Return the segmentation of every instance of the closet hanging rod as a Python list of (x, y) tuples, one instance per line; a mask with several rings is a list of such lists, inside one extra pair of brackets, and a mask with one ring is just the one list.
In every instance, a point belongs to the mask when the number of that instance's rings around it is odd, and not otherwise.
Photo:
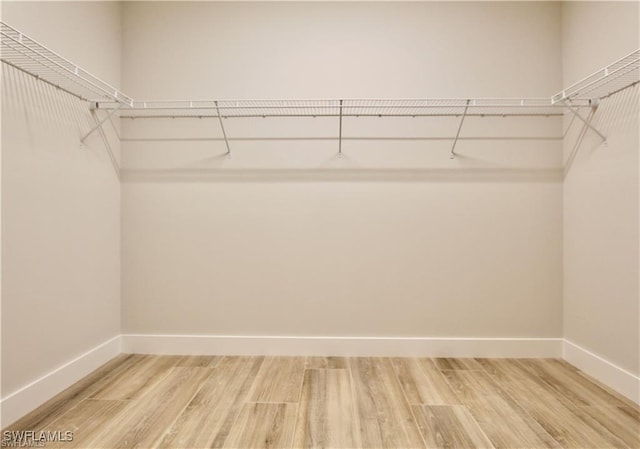
[[(197, 119), (218, 118), (218, 114), (179, 114), (173, 113), (150, 115), (137, 115), (130, 113), (136, 111), (131, 111), (123, 110), (118, 118), (131, 120), (144, 119)], [(295, 114), (278, 114), (262, 115), (258, 114), (254, 115), (227, 115), (221, 114), (222, 119), (274, 118), (339, 118), (340, 114)], [(461, 117), (464, 113), (452, 113), (450, 114), (368, 114), (343, 114), (342, 117), (373, 118), (405, 118), (410, 117), (414, 118), (453, 117)], [(466, 117), (496, 118), (515, 117), (560, 117), (564, 115), (560, 113), (537, 113), (513, 114), (467, 113)]]

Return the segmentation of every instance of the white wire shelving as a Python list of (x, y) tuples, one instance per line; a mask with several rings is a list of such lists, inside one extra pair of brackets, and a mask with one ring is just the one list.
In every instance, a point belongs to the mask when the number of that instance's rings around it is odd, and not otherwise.
[(211, 118), (218, 121), (229, 153), (230, 149), (223, 119), (265, 117), (334, 117), (338, 119), (339, 152), (342, 152), (342, 122), (344, 117), (459, 117), (456, 135), (452, 137), (451, 156), (455, 155), (455, 149), (465, 118), (474, 117), (500, 116), (504, 117), (559, 116), (571, 112), (604, 140), (605, 136), (580, 114), (580, 108), (597, 107), (599, 101), (640, 81), (640, 50), (635, 51), (567, 88), (552, 97), (538, 98), (482, 98), (450, 99), (423, 98), (403, 99), (314, 99), (260, 100), (240, 99), (156, 101), (137, 101), (4, 22), (0, 22), (1, 61), (81, 99), (88, 101), (93, 111), (104, 110), (106, 114), (81, 140), (83, 141), (114, 115), (124, 118)]
[(552, 102), (555, 104), (567, 101), (571, 102), (600, 100), (608, 97), (620, 91), (636, 84), (640, 81), (640, 49), (639, 49), (616, 61), (588, 76), (560, 92), (552, 97)]
[[(413, 117), (458, 116), (465, 114), (469, 116), (542, 116), (562, 115), (563, 105), (555, 105), (547, 98), (517, 99), (413, 99), (323, 99), (293, 100), (213, 100), (133, 102), (131, 106), (121, 110), (119, 116), (126, 118), (203, 118), (207, 117), (238, 118), (265, 117)], [(112, 109), (114, 104), (99, 103), (99, 108)]]
[(118, 104), (131, 105), (133, 100), (122, 92), (43, 45), (14, 28), (4, 22), (0, 22), (0, 59), (5, 63), (32, 76), (83, 100), (95, 102), (100, 101), (110, 101)]

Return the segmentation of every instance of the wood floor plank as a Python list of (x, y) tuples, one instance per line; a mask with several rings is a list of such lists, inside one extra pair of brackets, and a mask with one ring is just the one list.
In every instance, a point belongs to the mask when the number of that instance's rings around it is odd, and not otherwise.
[(613, 434), (618, 436), (626, 442), (629, 448), (640, 449), (640, 414), (637, 408), (625, 407), (589, 407), (585, 411), (589, 416), (597, 421)]
[(437, 368), (444, 370), (481, 370), (482, 366), (473, 358), (435, 358), (433, 360)]
[(576, 369), (576, 373), (587, 380), (588, 383), (592, 383), (596, 385), (607, 393), (613, 396), (614, 400), (620, 401), (617, 403), (612, 402), (610, 405), (617, 407), (624, 407), (634, 409), (640, 414), (640, 403), (637, 403), (600, 382), (596, 379), (580, 370)]
[[(626, 447), (625, 439), (618, 437), (616, 431), (617, 427), (607, 416), (603, 416), (604, 410), (576, 407), (549, 384), (549, 379), (542, 381), (531, 368), (531, 363), (522, 364), (514, 360), (488, 360), (481, 362), (488, 372), (499, 379), (500, 387), (504, 390), (522, 406), (530, 416), (534, 419), (557, 441), (565, 448), (583, 448)], [(547, 361), (536, 361), (536, 363), (543, 364)], [(589, 412), (594, 415), (589, 417)]]
[(281, 449), (292, 448), (292, 442), (296, 416), (297, 405), (289, 403), (246, 403), (243, 408), (237, 420), (232, 427), (224, 447), (230, 449)]
[(451, 448), (462, 449), (493, 449), (494, 447), (466, 407), (462, 406), (428, 406), (421, 405), (412, 407), (421, 432), (425, 440), (427, 449), (447, 449)]
[(353, 448), (360, 447), (358, 433), (354, 411), (354, 406), (349, 371), (342, 369), (310, 369), (305, 372), (301, 399), (298, 410), (294, 442), (294, 448)]
[(298, 402), (300, 398), (301, 388), (304, 375), (305, 365), (305, 359), (302, 357), (266, 357), (255, 380), (254, 386), (248, 401), (253, 402), (272, 402), (276, 403), (291, 402)]
[(536, 378), (545, 382), (554, 389), (557, 394), (563, 396), (577, 406), (594, 405), (592, 406), (603, 405), (624, 406), (628, 404), (605, 390), (598, 385), (583, 376), (578, 371), (567, 369), (564, 365), (557, 363), (553, 360), (532, 360), (528, 359), (517, 361), (526, 369), (535, 374)]
[(205, 367), (214, 368), (222, 360), (223, 356), (207, 356), (192, 355), (188, 356), (183, 356), (177, 361), (176, 366), (183, 367)]
[(148, 355), (143, 357), (140, 361), (125, 371), (121, 372), (117, 380), (106, 384), (93, 393), (90, 398), (94, 399), (117, 400), (130, 400), (139, 398), (161, 381), (169, 372), (182, 358), (181, 356), (156, 356)]
[(517, 364), (515, 360), (511, 359), (481, 358), (477, 358), (476, 361), (482, 366), (483, 370), (489, 374), (492, 378), (495, 381), (499, 384), (507, 381), (518, 380), (523, 376), (521, 365)]
[(544, 396), (534, 401), (523, 404), (526, 410), (548, 433), (566, 449), (591, 449), (614, 448), (627, 448), (625, 441), (609, 431), (606, 427), (589, 417), (582, 407), (569, 407), (556, 399)]
[(520, 405), (516, 403), (502, 390), (492, 380), (486, 372), (481, 371), (448, 370), (443, 371), (447, 380), (462, 403), (467, 406), (473, 416), (494, 446), (499, 449), (510, 449), (518, 447), (537, 448), (560, 448), (560, 444), (550, 436), (543, 427), (530, 416)]
[[(559, 399), (565, 399), (557, 396), (554, 388), (547, 383), (538, 378), (529, 370), (528, 370), (516, 360), (510, 359), (484, 359), (479, 361), (492, 380), (511, 396), (515, 400), (520, 403), (525, 403), (543, 396)], [(572, 404), (567, 400), (567, 404)]]
[(399, 358), (392, 359), (396, 373), (408, 402), (412, 404), (437, 405), (450, 405), (459, 404), (460, 402), (452, 390), (442, 374), (436, 367), (431, 359)]
[(49, 425), (64, 413), (91, 395), (103, 386), (118, 380), (124, 372), (144, 358), (139, 355), (123, 354), (116, 357), (84, 378), (63, 391), (30, 413), (15, 422), (3, 430), (30, 430), (37, 431), (46, 430)]
[(343, 357), (306, 357), (305, 369), (348, 369), (348, 362), (347, 358)]
[(618, 407), (618, 409), (620, 409), (622, 413), (629, 415), (629, 417), (637, 422), (640, 422), (640, 406), (636, 405), (635, 406), (629, 407), (628, 406)]
[(356, 410), (360, 423), (360, 435), (362, 447), (370, 449), (377, 448), (417, 448), (425, 446), (409, 405), (406, 400), (390, 359), (376, 358), (354, 358), (349, 360), (352, 377)]
[(97, 400), (89, 399), (85, 399), (65, 413), (52, 424), (49, 429), (55, 432), (73, 432), (72, 441), (62, 441), (47, 443), (46, 447), (52, 449), (76, 448), (85, 449), (96, 449), (104, 447), (100, 440), (96, 439), (96, 435), (130, 404), (128, 401)]
[(224, 357), (203, 383), (200, 389), (185, 409), (164, 435), (158, 447), (168, 449), (185, 448), (183, 449), (218, 448), (223, 446), (232, 425), (238, 416), (247, 397), (263, 361), (263, 357)]
[(201, 387), (203, 382), (211, 373), (211, 368), (196, 368), (174, 367), (163, 379), (138, 400), (132, 401), (131, 405), (118, 414), (103, 431), (100, 437), (104, 448), (133, 449), (147, 449), (156, 447), (165, 432), (173, 423), (183, 411)]
[(640, 408), (584, 375), (581, 371), (559, 360), (471, 359), (413, 359), (314, 357), (227, 357), (123, 355), (108, 363), (5, 430), (43, 431), (74, 431), (74, 442), (48, 443), (48, 447), (94, 449), (197, 449), (231, 447), (347, 447), (372, 449), (387, 448), (452, 447), (484, 447), (483, 434), (496, 449), (552, 448), (557, 449), (640, 449)]

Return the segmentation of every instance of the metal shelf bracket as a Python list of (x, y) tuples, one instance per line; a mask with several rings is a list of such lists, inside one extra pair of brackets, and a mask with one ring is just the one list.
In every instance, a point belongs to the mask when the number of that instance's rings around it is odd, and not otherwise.
[(343, 111), (343, 101), (341, 98), (339, 101), (339, 140), (338, 157), (342, 157), (342, 131)]
[(226, 154), (230, 157), (231, 156), (231, 152), (229, 143), (223, 121), (222, 117), (220, 114), (219, 105), (218, 107), (218, 102), (217, 100), (213, 103), (215, 103), (215, 107), (220, 126), (224, 139), (227, 150)]
[[(95, 126), (90, 129), (85, 135), (81, 137), (80, 141), (83, 145), (87, 138), (97, 130), (102, 127), (102, 125), (114, 115), (118, 112), (122, 105), (118, 103), (118, 106), (111, 110), (104, 118), (97, 122)], [(96, 103), (91, 103), (90, 111), (91, 110), (91, 115), (95, 115), (98, 108)]]
[[(601, 138), (603, 142), (607, 142), (607, 137), (603, 134), (595, 127), (592, 125), (590, 120), (586, 119), (571, 105), (569, 101), (563, 99), (563, 103), (567, 108), (570, 111), (574, 114), (574, 116), (584, 123), (584, 124)], [(597, 109), (599, 103), (599, 99), (594, 99), (589, 101), (593, 111)]]
[(458, 127), (451, 150), (450, 159), (454, 159), (456, 155), (455, 150), (461, 131), (464, 121), (466, 117), (469, 106), (471, 100), (467, 98), (465, 108)]
[[(606, 144), (607, 138), (592, 122), (599, 101), (640, 83), (640, 49), (634, 51), (568, 87), (550, 98), (432, 98), (306, 99), (272, 100), (219, 100), (137, 101), (16, 29), (0, 20), (0, 61), (41, 81), (91, 104), (91, 115), (95, 124), (80, 140), (83, 144), (94, 132), (104, 133), (104, 124), (115, 116), (122, 118), (205, 118), (217, 119), (223, 135), (228, 157), (232, 154), (224, 123), (225, 119), (261, 117), (333, 117), (338, 118), (338, 157), (342, 157), (343, 117), (448, 117), (459, 121), (450, 151), (451, 159), (455, 158), (461, 131), (467, 117), (561, 117), (565, 112), (573, 114), (572, 123), (576, 118), (584, 124), (584, 131), (590, 130), (599, 136)], [(103, 118), (98, 115), (97, 109), (105, 110)], [(588, 116), (582, 109), (592, 111)]]

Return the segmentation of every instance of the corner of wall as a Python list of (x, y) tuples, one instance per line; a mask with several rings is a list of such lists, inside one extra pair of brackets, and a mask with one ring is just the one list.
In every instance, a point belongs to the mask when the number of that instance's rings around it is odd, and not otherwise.
[[(638, 178), (640, 171), (638, 156), (638, 85), (604, 99), (592, 117), (592, 124), (607, 136), (606, 145), (591, 130), (575, 125), (564, 133), (563, 152), (566, 166), (563, 187), (563, 318), (563, 356), (567, 361), (613, 389), (638, 402), (640, 358), (640, 314), (640, 282), (637, 269), (640, 257), (640, 239)], [(568, 86), (639, 47), (639, 2), (562, 2), (562, 64), (563, 85)], [(600, 39), (603, 32), (607, 33), (608, 39)], [(565, 128), (571, 127), (567, 118)]]

